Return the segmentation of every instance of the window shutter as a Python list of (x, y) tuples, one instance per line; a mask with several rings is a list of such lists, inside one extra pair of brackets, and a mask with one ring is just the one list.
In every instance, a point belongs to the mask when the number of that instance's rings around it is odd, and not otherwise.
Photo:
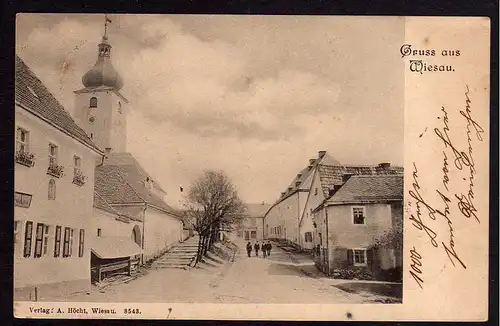
[(35, 248), (34, 257), (37, 258), (41, 257), (42, 255), (42, 248), (44, 232), (44, 224), (40, 223), (37, 223), (36, 235), (35, 244)]
[(54, 257), (59, 257), (60, 253), (61, 234), (61, 226), (56, 226), (55, 240), (54, 251)]
[(26, 257), (30, 257), (31, 253), (32, 233), (33, 226), (33, 222), (29, 221), (26, 222), (25, 231), (24, 249), (24, 253), (23, 256)]
[(349, 265), (353, 265), (353, 250), (351, 249), (347, 249), (347, 260)]
[(80, 229), (79, 247), (79, 257), (83, 257), (84, 253), (84, 229)]

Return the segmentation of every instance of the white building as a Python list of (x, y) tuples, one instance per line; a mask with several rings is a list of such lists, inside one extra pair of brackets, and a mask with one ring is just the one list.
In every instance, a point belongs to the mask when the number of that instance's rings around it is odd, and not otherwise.
[(309, 160), (308, 166), (299, 172), (288, 187), (266, 213), (264, 220), (264, 234), (265, 238), (282, 239), (298, 245), (300, 242), (300, 235), (299, 226), (300, 220), (303, 215), (306, 203), (308, 199), (315, 170), (320, 163), (335, 164), (339, 164), (324, 151), (318, 151), (318, 158)]
[(20, 58), (16, 56), (15, 107), (16, 141), (15, 164), (14, 253), (14, 300), (40, 300), (57, 297), (64, 300), (65, 296), (74, 292), (90, 291), (90, 250), (89, 241), (93, 212), (94, 170), (96, 163), (102, 160), (102, 153), (62, 106)]
[[(96, 169), (96, 190), (111, 207), (121, 213), (141, 221), (143, 226), (141, 244), (144, 255), (144, 262), (160, 255), (176, 243), (182, 240), (183, 226), (181, 213), (172, 208), (164, 202), (165, 192), (154, 179), (126, 149), (126, 133), (127, 115), (129, 108), (129, 101), (120, 91), (123, 86), (123, 80), (113, 66), (111, 59), (111, 47), (106, 33), (98, 45), (96, 64), (82, 77), (83, 89), (75, 91), (75, 117), (90, 138), (101, 148), (105, 149), (105, 159)], [(106, 233), (117, 232), (110, 228)], [(115, 239), (119, 247), (119, 239)]]

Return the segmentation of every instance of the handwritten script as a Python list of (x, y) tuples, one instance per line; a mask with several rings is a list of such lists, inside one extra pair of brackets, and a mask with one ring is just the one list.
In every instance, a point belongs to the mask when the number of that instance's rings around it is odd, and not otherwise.
[[(441, 173), (441, 180), (437, 180), (438, 187), (423, 187), (419, 179), (423, 173), (418, 168), (417, 163), (413, 161), (412, 182), (409, 192), (410, 199), (407, 205), (411, 208), (410, 219), (413, 227), (424, 233), (431, 246), (437, 250), (443, 250), (447, 257), (454, 267), (467, 268), (466, 262), (461, 258), (453, 221), (458, 218), (473, 219), (480, 224), (480, 220), (475, 203), (474, 182), (477, 171), (474, 159), (474, 143), (483, 141), (484, 130), (478, 122), (473, 117), (469, 87), (465, 84), (464, 98), (465, 106), (455, 112), (443, 106), (437, 119), (440, 121), (440, 125), (434, 128), (434, 134), (443, 146), (441, 154), (443, 159), (438, 162)], [(410, 274), (420, 288), (423, 288), (424, 278), (423, 262), (424, 258), (413, 245), (410, 251)], [(456, 137), (462, 134), (467, 138), (467, 148), (461, 148), (452, 136)], [(463, 132), (459, 129), (462, 124), (455, 122), (450, 125), (450, 116), (456, 116), (465, 120), (465, 127)], [(447, 226), (447, 232), (440, 234), (436, 229), (435, 224), (444, 222)], [(458, 209), (456, 215), (451, 214), (453, 205)], [(456, 185), (451, 188), (450, 183)], [(458, 129), (452, 131), (452, 127)]]

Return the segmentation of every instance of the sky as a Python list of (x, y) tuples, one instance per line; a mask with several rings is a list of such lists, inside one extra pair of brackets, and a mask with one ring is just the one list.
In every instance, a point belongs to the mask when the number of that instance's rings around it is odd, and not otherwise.
[[(188, 189), (191, 182), (207, 170), (224, 170), (231, 179), (243, 200), (250, 203), (273, 203), (301, 169), (323, 149), (342, 164), (375, 164), (389, 162), (395, 165), (403, 165), (404, 83), (404, 64), (399, 55), (399, 48), (404, 42), (404, 19), (397, 17), (294, 16), (108, 15), (113, 22), (107, 27), (113, 64), (124, 80), (123, 94), (130, 100), (127, 127), (127, 148), (167, 192), (166, 202), (178, 208), (184, 195), (179, 188)], [(16, 51), (71, 114), (74, 108), (74, 91), (83, 88), (81, 78), (94, 64), (97, 58), (97, 46), (104, 32), (104, 15), (58, 14), (19, 14), (17, 18)]]

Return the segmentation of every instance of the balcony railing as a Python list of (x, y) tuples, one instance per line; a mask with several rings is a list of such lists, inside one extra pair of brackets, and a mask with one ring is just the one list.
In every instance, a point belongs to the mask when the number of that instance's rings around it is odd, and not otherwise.
[(85, 180), (86, 178), (81, 171), (76, 170), (74, 174), (73, 181), (73, 183), (79, 186), (83, 186), (85, 184)]
[(20, 164), (29, 167), (33, 167), (35, 163), (34, 157), (35, 158), (34, 154), (30, 153), (26, 151), (17, 151), (15, 154), (15, 161)]
[(50, 164), (47, 170), (47, 174), (53, 176), (57, 178), (59, 178), (64, 175), (63, 174), (64, 167), (60, 165), (54, 164)]

